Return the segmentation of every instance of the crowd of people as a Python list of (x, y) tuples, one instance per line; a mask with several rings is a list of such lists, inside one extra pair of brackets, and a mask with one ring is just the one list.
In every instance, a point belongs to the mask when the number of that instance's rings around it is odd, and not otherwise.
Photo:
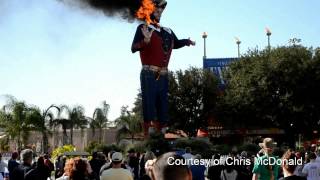
[(2, 160), (2, 154), (0, 154), (0, 180), (35, 180), (46, 180), (51, 177), (51, 172), (54, 171), (54, 166), (50, 160), (48, 155), (45, 155), (37, 157), (37, 161), (34, 161), (34, 152), (30, 149), (26, 149), (21, 151), (20, 157), (20, 161), (18, 161), (19, 155), (17, 152), (13, 152), (11, 156), (11, 159), (7, 163)]
[[(121, 152), (112, 151), (104, 153), (95, 151), (92, 155), (92, 159), (88, 160), (82, 157), (69, 158), (65, 156), (59, 156), (53, 165), (48, 154), (37, 157), (35, 162), (34, 154), (32, 150), (28, 149), (21, 151), (20, 158), (18, 152), (13, 152), (8, 163), (2, 160), (2, 156), (0, 153), (0, 180), (46, 180), (50, 179), (65, 180), (203, 180), (207, 179), (212, 180), (302, 180), (320, 180), (320, 150), (314, 143), (307, 151), (303, 152), (288, 150), (280, 156), (274, 152), (275, 144), (271, 138), (266, 138), (259, 144), (262, 150), (253, 156), (244, 151), (240, 153), (233, 152), (228, 155), (224, 155), (214, 154), (211, 160), (225, 163), (211, 164), (195, 164), (189, 162), (204, 162), (200, 154), (193, 154), (191, 148), (187, 147), (184, 151), (174, 151), (165, 153), (161, 155), (156, 154), (152, 151), (147, 151), (143, 153), (136, 152), (132, 148), (125, 154)], [(269, 158), (280, 160), (281, 164), (271, 163)], [(248, 163), (237, 164), (227, 163), (228, 160), (235, 162), (246, 162)], [(259, 163), (260, 162), (267, 162), (267, 164)], [(297, 163), (301, 159), (301, 164)], [(236, 160), (245, 160), (243, 161), (234, 161)]]

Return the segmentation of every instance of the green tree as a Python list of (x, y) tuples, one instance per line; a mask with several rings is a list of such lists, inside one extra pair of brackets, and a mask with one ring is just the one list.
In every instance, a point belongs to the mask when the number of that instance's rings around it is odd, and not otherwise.
[(132, 144), (136, 134), (141, 133), (143, 129), (142, 128), (142, 121), (137, 115), (133, 113), (128, 110), (128, 106), (123, 106), (121, 109), (121, 113), (120, 117), (115, 120), (116, 125), (118, 129), (116, 137), (118, 142), (124, 137), (128, 136), (128, 134), (131, 138), (132, 142)]
[(138, 94), (135, 100), (133, 110), (132, 108), (132, 112), (138, 117), (136, 118), (143, 119), (143, 115), (142, 102), (142, 94), (140, 90), (139, 90)]
[(16, 140), (17, 144), (17, 149), (20, 150), (22, 149), (22, 144), (26, 145), (30, 132), (32, 129), (31, 122), (30, 124), (30, 119), (27, 118), (28, 114), (29, 108), (25, 102), (16, 100), (15, 98), (11, 96), (7, 96), (7, 102), (3, 107), (0, 113), (0, 126), (4, 129), (5, 133), (9, 135), (11, 139)]
[(28, 119), (30, 119), (30, 121), (34, 128), (34, 130), (41, 132), (42, 136), (42, 151), (43, 153), (48, 152), (49, 145), (48, 140), (48, 136), (50, 136), (52, 135), (52, 131), (50, 130), (55, 119), (54, 112), (53, 114), (52, 109), (56, 109), (56, 113), (60, 111), (60, 108), (54, 105), (52, 105), (50, 106), (42, 112), (41, 111), (38, 107), (31, 107), (28, 114)]
[[(88, 121), (88, 117), (87, 119), (84, 115), (84, 109), (83, 107), (79, 105), (72, 108), (66, 105), (62, 105), (58, 108), (60, 108), (59, 114), (57, 119), (55, 119), (53, 123), (55, 126), (59, 125), (62, 127), (63, 131), (63, 143), (64, 145), (69, 144), (73, 144), (73, 132), (74, 128), (80, 128), (82, 132), (82, 130), (87, 127)], [(67, 139), (68, 137), (67, 135), (67, 129), (70, 129), (70, 139), (68, 143)]]
[[(317, 55), (313, 49), (308, 48), (297, 45), (287, 47), (281, 47), (275, 48), (270, 51), (266, 50), (260, 51), (256, 50), (250, 51), (239, 60), (231, 64), (225, 74), (227, 85), (226, 91), (220, 100), (217, 110), (219, 118), (222, 122), (225, 122), (226, 126), (236, 128), (249, 126), (259, 128), (278, 127), (285, 130), (292, 137), (296, 134), (301, 133), (305, 133), (305, 129), (320, 128), (318, 123), (319, 117), (319, 83), (319, 60)], [(294, 138), (288, 139), (293, 145)]]
[(107, 101), (103, 101), (102, 106), (103, 107), (96, 108), (91, 119), (90, 126), (91, 127), (93, 131), (93, 136), (95, 133), (95, 129), (99, 129), (99, 136), (98, 143), (101, 144), (102, 140), (102, 132), (103, 128), (107, 128), (108, 126), (108, 115), (110, 107), (110, 105), (105, 102)]
[[(212, 72), (198, 68), (191, 67), (187, 70), (183, 71), (182, 70), (175, 72), (170, 72), (168, 76), (169, 80), (168, 104), (169, 112), (169, 127), (172, 129), (180, 129), (185, 131), (191, 136), (195, 136), (198, 129), (201, 128), (207, 129), (207, 121), (208, 117), (214, 113), (214, 108), (216, 104), (218, 89), (218, 80)], [(138, 118), (142, 119), (142, 103), (141, 92), (139, 92), (135, 101), (133, 111)]]
[(184, 71), (178, 71), (175, 73), (169, 73), (169, 115), (171, 124), (174, 128), (181, 129), (188, 133), (190, 137), (191, 136), (195, 136), (199, 128), (203, 128), (206, 129), (207, 125), (208, 116), (212, 115), (214, 107), (215, 107), (218, 90), (217, 85), (218, 81), (212, 72), (205, 70), (197, 68), (192, 67)]

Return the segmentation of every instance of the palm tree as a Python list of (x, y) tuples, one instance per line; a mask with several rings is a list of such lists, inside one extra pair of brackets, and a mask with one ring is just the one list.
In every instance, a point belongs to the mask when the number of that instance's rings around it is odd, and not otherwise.
[(60, 114), (59, 117), (60, 118), (58, 118), (53, 121), (53, 125), (52, 125), (55, 130), (55, 127), (60, 125), (63, 131), (63, 135), (62, 139), (63, 145), (69, 144), (67, 140), (68, 136), (67, 133), (67, 129), (70, 129), (70, 124), (71, 124), (69, 120), (64, 118), (61, 118)]
[(48, 150), (49, 146), (48, 139), (48, 135), (52, 135), (52, 133), (49, 128), (52, 127), (53, 123), (55, 119), (54, 115), (51, 110), (53, 108), (57, 110), (57, 111), (59, 115), (60, 109), (57, 105), (52, 104), (44, 111), (43, 112), (41, 118), (42, 121), (41, 122), (43, 128), (41, 130), (43, 137), (43, 151), (45, 154)]
[(142, 124), (141, 119), (137, 115), (132, 113), (127, 110), (128, 108), (127, 106), (123, 106), (121, 109), (121, 114), (119, 118), (117, 119), (116, 120), (116, 125), (118, 128), (117, 134), (116, 137), (118, 142), (120, 141), (123, 136), (125, 136), (129, 135), (131, 138), (132, 144), (136, 134), (141, 133), (143, 129), (142, 128)]
[(42, 151), (44, 153), (48, 152), (48, 136), (51, 135), (52, 135), (52, 133), (50, 129), (52, 126), (55, 119), (54, 120), (54, 115), (51, 110), (51, 109), (55, 108), (59, 114), (60, 108), (54, 105), (51, 105), (45, 110), (41, 113), (40, 109), (36, 107), (34, 107), (30, 108), (28, 119), (30, 119), (31, 123), (34, 125), (35, 130), (41, 132), (42, 136), (42, 140), (43, 144)]
[[(62, 127), (64, 136), (63, 141), (63, 145), (67, 144), (67, 134), (66, 130), (69, 129), (70, 129), (70, 143), (68, 144), (73, 144), (73, 132), (74, 128), (79, 128), (82, 130), (86, 127), (88, 123), (88, 119), (84, 116), (84, 109), (83, 107), (79, 105), (72, 108), (69, 107), (65, 105), (62, 105), (60, 108), (60, 119), (59, 117), (56, 121), (55, 119), (55, 124), (60, 124)], [(66, 113), (67, 118), (61, 118), (62, 114), (62, 113)]]
[(30, 132), (32, 128), (31, 124), (27, 116), (29, 109), (25, 102), (20, 101), (22, 102), (16, 100), (15, 98), (11, 96), (7, 96), (8, 99), (6, 104), (3, 107), (0, 114), (0, 126), (5, 129), (5, 133), (9, 135), (11, 139), (16, 139), (17, 143), (17, 149), (20, 150), (22, 149), (22, 143), (26, 143)]
[(13, 138), (17, 137), (17, 131), (13, 130), (16, 129), (11, 127), (13, 126), (10, 126), (11, 122), (13, 122), (13, 117), (11, 113), (9, 113), (6, 107), (7, 106), (3, 106), (0, 111), (0, 128), (3, 129), (4, 133), (7, 137), (9, 139), (15, 139)]
[(102, 104), (102, 108), (96, 108), (91, 119), (90, 126), (91, 129), (92, 127), (93, 135), (94, 136), (96, 127), (98, 130), (99, 128), (99, 136), (98, 143), (101, 144), (102, 140), (102, 132), (103, 128), (107, 128), (108, 124), (108, 118), (107, 118), (110, 107), (110, 105), (105, 102), (107, 101), (103, 101)]

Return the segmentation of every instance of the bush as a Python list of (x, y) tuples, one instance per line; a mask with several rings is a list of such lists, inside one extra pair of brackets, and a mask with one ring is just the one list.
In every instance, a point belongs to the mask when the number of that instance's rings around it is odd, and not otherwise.
[(96, 151), (98, 151), (98, 150), (101, 145), (102, 144), (97, 143), (99, 142), (93, 141), (91, 142), (90, 142), (88, 146), (84, 148), (86, 152), (90, 153), (91, 154)]
[(65, 145), (61, 147), (59, 147), (53, 150), (52, 155), (53, 156), (51, 156), (54, 161), (58, 156), (62, 155), (66, 152), (72, 152), (76, 150), (75, 147), (76, 146), (70, 145)]

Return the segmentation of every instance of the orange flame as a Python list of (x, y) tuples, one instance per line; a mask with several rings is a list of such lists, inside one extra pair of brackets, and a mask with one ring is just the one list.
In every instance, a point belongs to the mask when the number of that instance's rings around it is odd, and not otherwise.
[(154, 4), (153, 4), (152, 0), (142, 0), (142, 4), (138, 11), (137, 10), (136, 17), (139, 19), (147, 22), (147, 24), (149, 24), (153, 22), (151, 19), (150, 15), (154, 12), (155, 8)]

